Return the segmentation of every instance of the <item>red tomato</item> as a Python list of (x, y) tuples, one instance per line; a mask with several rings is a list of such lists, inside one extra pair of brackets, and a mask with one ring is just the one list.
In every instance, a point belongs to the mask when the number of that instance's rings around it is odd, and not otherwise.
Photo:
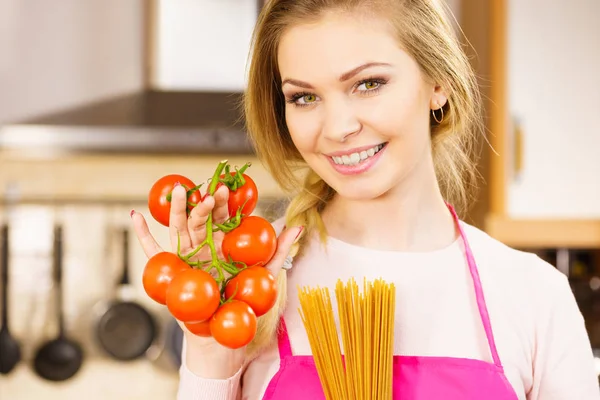
[(250, 216), (242, 219), (240, 225), (225, 235), (222, 242), (222, 252), (227, 261), (230, 256), (235, 261), (242, 262), (249, 266), (260, 265), (264, 265), (268, 263), (274, 255), (277, 248), (277, 239), (275, 230), (272, 226), (266, 219), (256, 216)]
[(192, 333), (198, 336), (209, 337), (211, 336), (210, 327), (210, 319), (205, 321), (199, 322), (185, 322), (184, 324), (187, 329)]
[(163, 305), (166, 305), (166, 295), (167, 289), (173, 278), (180, 272), (190, 269), (190, 266), (180, 259), (176, 254), (168, 252), (159, 252), (148, 260), (144, 269), (142, 279), (143, 286), (147, 295), (155, 301)]
[(210, 330), (215, 340), (223, 346), (233, 349), (238, 349), (250, 343), (255, 336), (257, 329), (257, 318), (249, 305), (241, 301), (234, 300), (224, 304), (219, 308), (210, 321)]
[(243, 270), (227, 283), (225, 291), (225, 295), (227, 299), (233, 298), (247, 303), (255, 313), (257, 317), (264, 315), (273, 307), (277, 299), (278, 290), (276, 280), (268, 270), (261, 266), (254, 266)]
[[(149, 192), (148, 199), (148, 206), (151, 214), (155, 220), (165, 226), (169, 226), (170, 212), (171, 203), (167, 198), (172, 191), (176, 183), (178, 182), (188, 190), (197, 187), (192, 180), (180, 175), (173, 174), (171, 175), (166, 175), (155, 182)], [(198, 204), (201, 200), (201, 195), (199, 191), (196, 191), (188, 195), (188, 203)], [(188, 205), (188, 211), (192, 209), (193, 205)]]
[[(235, 191), (229, 190), (228, 205), (229, 215), (234, 217), (240, 207), (243, 207), (241, 213), (246, 216), (249, 216), (254, 210), (258, 201), (258, 190), (256, 185), (252, 178), (245, 174), (241, 174), (246, 182)], [(232, 177), (236, 175), (236, 172), (231, 172)], [(217, 188), (223, 185), (222, 183), (218, 183)], [(221, 174), (221, 178), (225, 177)]]
[(168, 287), (166, 295), (166, 304), (171, 314), (177, 319), (183, 322), (201, 322), (210, 318), (218, 308), (220, 303), (220, 293), (219, 288), (214, 278), (208, 273), (199, 269), (191, 269), (181, 272), (175, 276)]

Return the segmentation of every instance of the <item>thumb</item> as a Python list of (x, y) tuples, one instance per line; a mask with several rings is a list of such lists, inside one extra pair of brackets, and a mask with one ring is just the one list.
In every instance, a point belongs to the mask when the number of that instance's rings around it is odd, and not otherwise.
[(265, 267), (272, 273), (274, 277), (277, 277), (289, 253), (291, 247), (300, 236), (304, 228), (303, 225), (299, 227), (286, 228), (279, 236), (276, 253), (271, 260)]

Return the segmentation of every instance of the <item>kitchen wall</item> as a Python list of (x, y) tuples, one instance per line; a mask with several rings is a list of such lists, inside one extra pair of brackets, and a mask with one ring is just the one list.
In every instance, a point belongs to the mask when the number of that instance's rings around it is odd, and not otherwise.
[(23, 119), (139, 90), (143, 84), (143, 0), (113, 0), (91, 1), (71, 0), (49, 1), (23, 0), (1, 0), (0, 5), (0, 123)]

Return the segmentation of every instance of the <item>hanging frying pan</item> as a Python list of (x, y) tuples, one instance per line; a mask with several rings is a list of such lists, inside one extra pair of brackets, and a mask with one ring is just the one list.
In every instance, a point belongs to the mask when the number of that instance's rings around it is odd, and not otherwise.
[(128, 293), (133, 292), (130, 282), (129, 273), (129, 232), (126, 228), (121, 232), (122, 238), (122, 256), (123, 270), (116, 297), (107, 307), (106, 311), (102, 313), (96, 327), (96, 336), (101, 348), (112, 358), (123, 361), (133, 360), (143, 356), (154, 341), (157, 331), (156, 323), (152, 315), (143, 307), (132, 299)]
[(153, 364), (161, 369), (168, 371), (177, 371), (181, 365), (182, 360), (181, 351), (182, 353), (183, 332), (175, 319), (166, 311), (161, 317), (162, 334), (160, 340), (154, 343), (148, 350), (147, 357)]
[(167, 346), (170, 355), (177, 368), (181, 367), (182, 359), (183, 341), (184, 333), (175, 319), (173, 319), (169, 325), (169, 332), (168, 336), (169, 340)]

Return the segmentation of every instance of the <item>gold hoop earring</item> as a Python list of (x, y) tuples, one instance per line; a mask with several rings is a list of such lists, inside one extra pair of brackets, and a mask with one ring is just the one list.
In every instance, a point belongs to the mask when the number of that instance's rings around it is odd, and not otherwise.
[(435, 112), (437, 110), (432, 110), (432, 114), (435, 121), (439, 124), (441, 124), (443, 120), (444, 116), (443, 106), (438, 109), (441, 111), (441, 117), (438, 121), (438, 119)]

